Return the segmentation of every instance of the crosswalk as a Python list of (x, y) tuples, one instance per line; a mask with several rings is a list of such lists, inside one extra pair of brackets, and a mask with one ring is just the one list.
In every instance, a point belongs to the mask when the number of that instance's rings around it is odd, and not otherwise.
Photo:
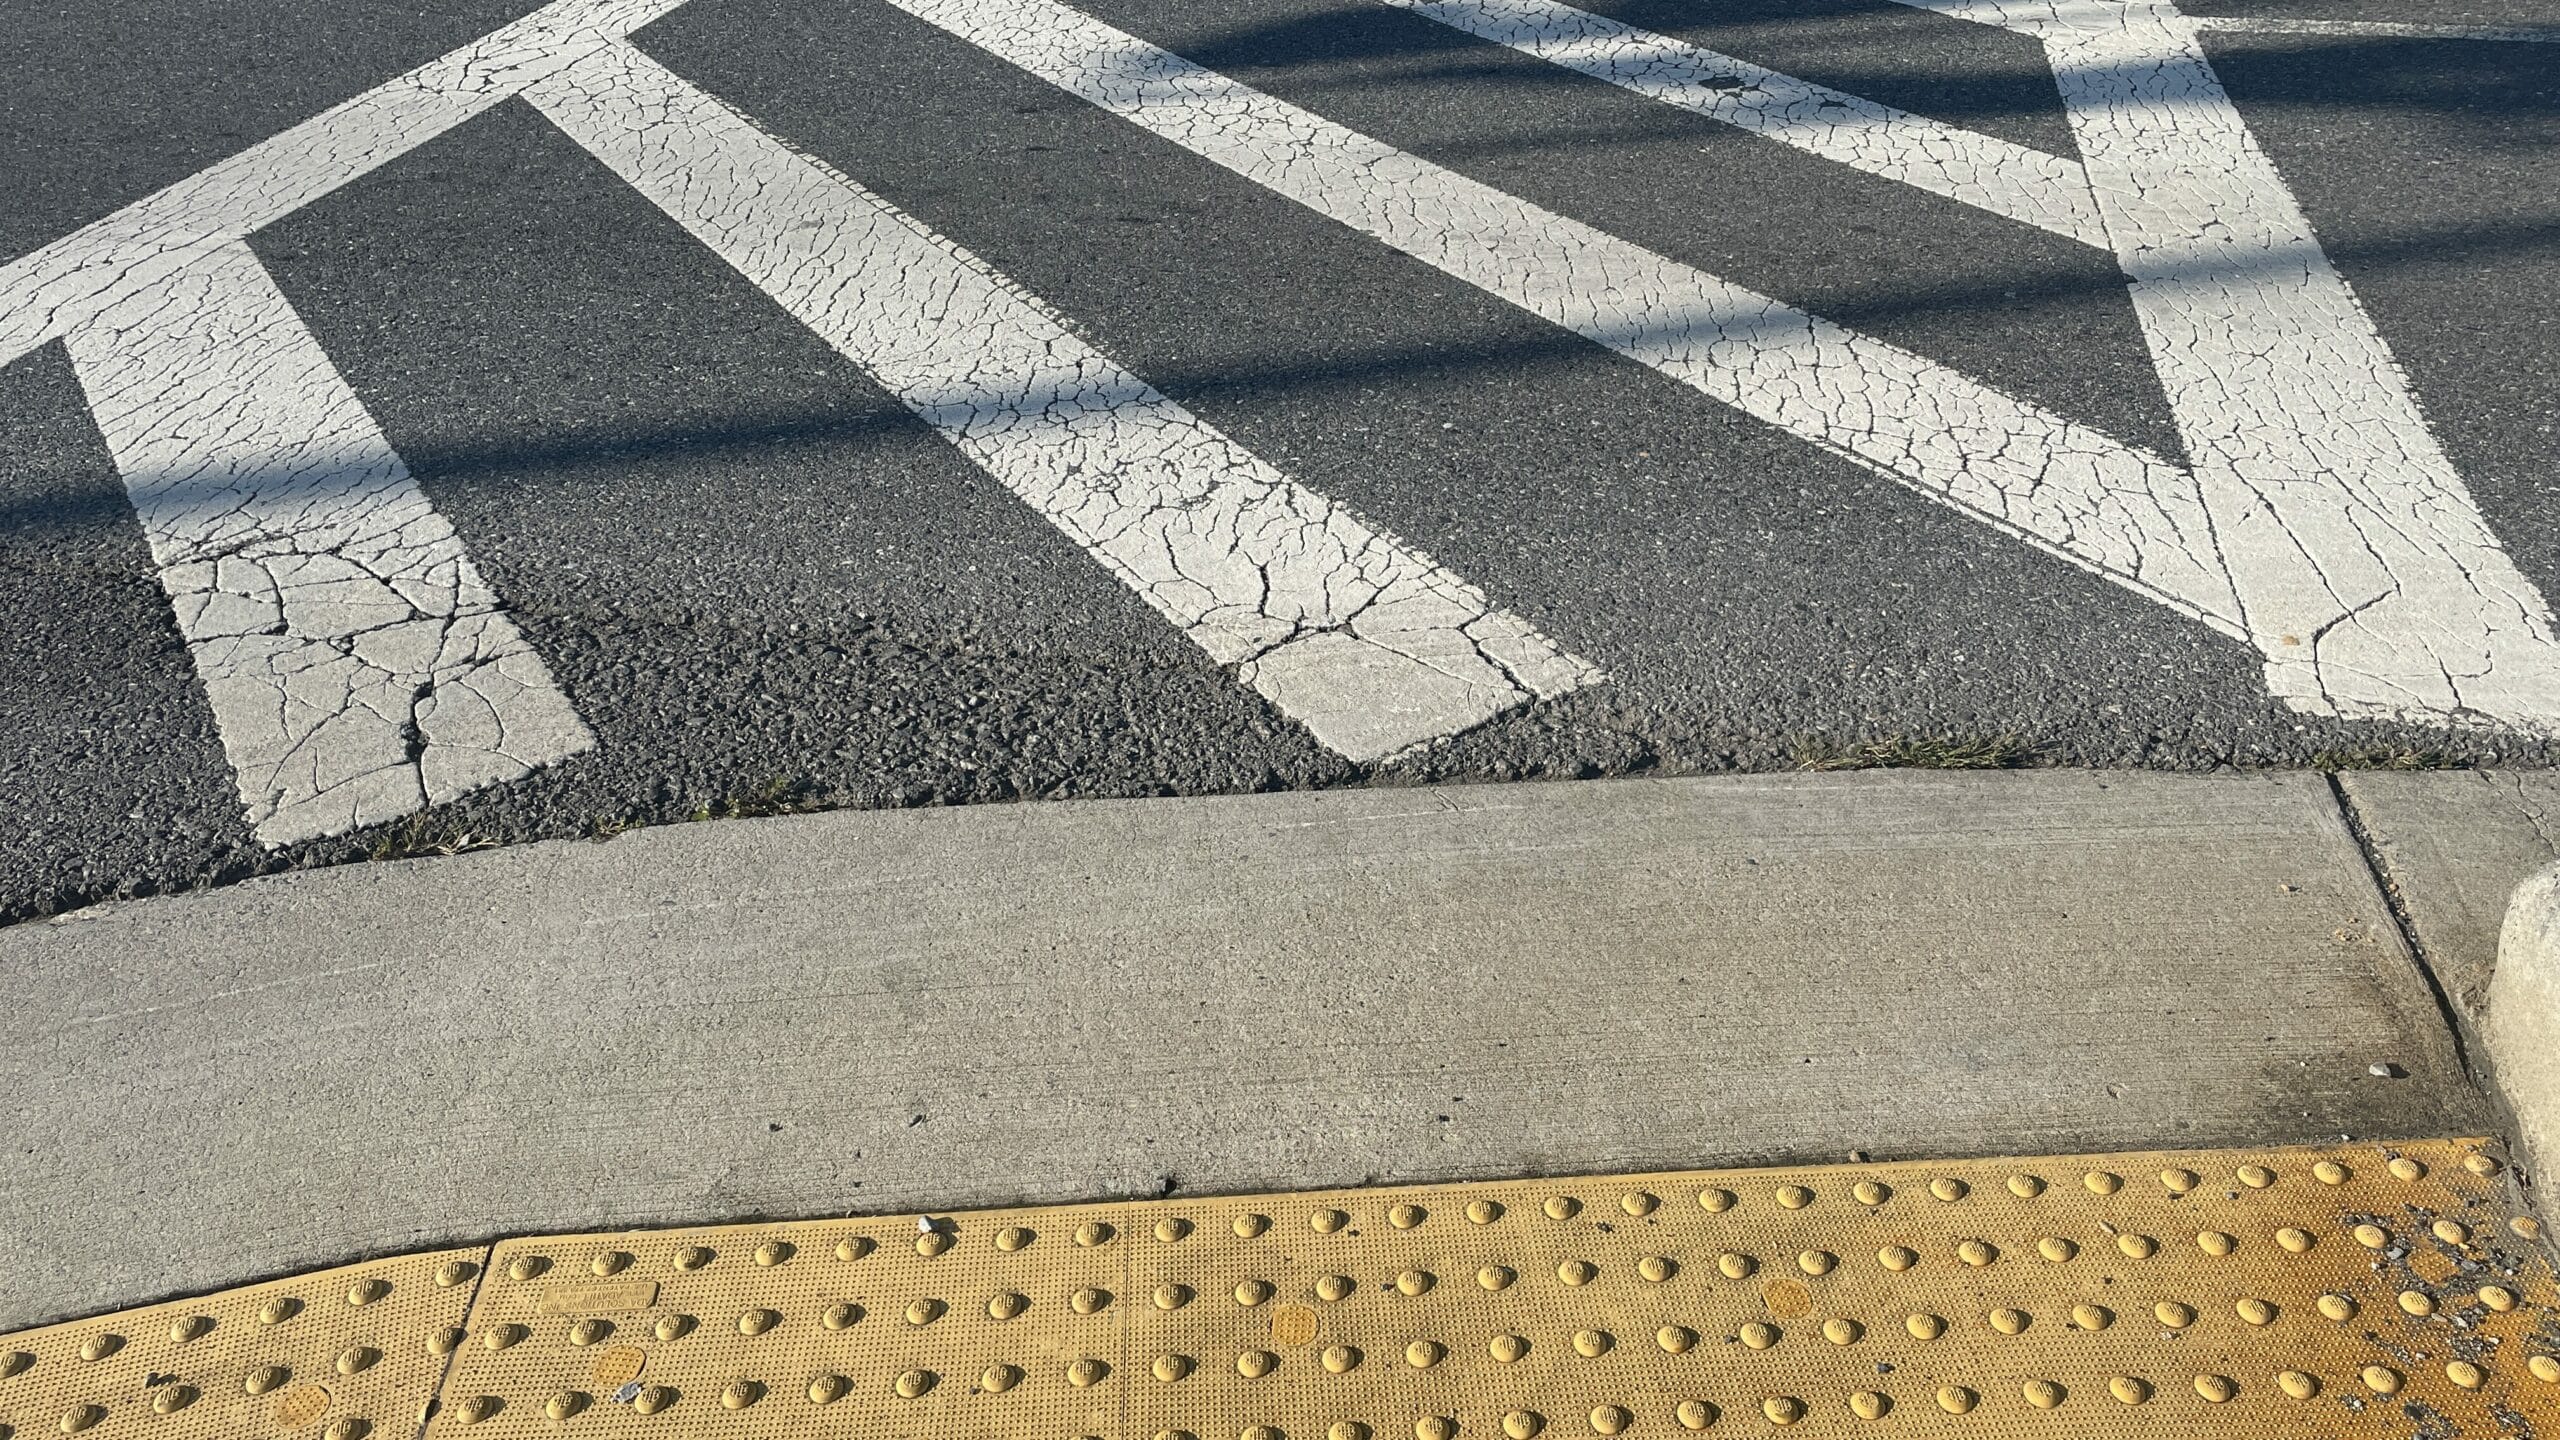
[(2541, 728), (2560, 715), (2560, 655), (2547, 605), (2506, 559), (2424, 425), (2394, 363), (2212, 75), (2188, 23), (2167, 3), (1961, 4), (1962, 17), (2026, 29), (2046, 42), (2097, 199), (2193, 460), (2183, 468), (1875, 340), (1501, 194), (1277, 101), (1057, 4), (900, 0), (905, 8), (1085, 99), (1758, 418), (1820, 443), (2257, 647), (2274, 694), (2307, 713), (2468, 717)]
[[(1372, 762), (1463, 733), (1502, 713), (1604, 685), (1616, 655), (1573, 653), (1476, 584), (1259, 455), (1083, 336), (1077, 322), (984, 259), (658, 61), (630, 37), (686, 0), (561, 0), (0, 269), (0, 363), (62, 341), (138, 513), (257, 838), (276, 846), (380, 823), (584, 753), (596, 736), (248, 242), (249, 236), (502, 103), (519, 99), (1002, 485), (1222, 668), (1338, 755)], [(2048, 60), (2078, 154), (2068, 158), (1802, 79), (1556, 0), (1377, 0), (1481, 42), (2107, 255), (2120, 271), (2185, 452), (2166, 457), (1918, 354), (1450, 169), (1052, 0), (884, 0), (1069, 96), (1490, 297), (2252, 648), (2270, 695), (2301, 714), (2560, 733), (2560, 645), (2547, 601), (2503, 549), (2418, 408), (2399, 365), (2215, 74), (2198, 38), (2209, 25), (2164, 0), (1905, 0), (1909, 5), (2030, 37)]]
[(625, 44), (605, 48), (532, 88), (529, 96), (543, 113), (1042, 514), (1211, 655), (1342, 754), (1369, 760), (1466, 729), (1535, 696), (1556, 696), (1598, 677), (1465, 582), (1289, 479), (1073, 336), (1058, 318), (958, 247), (787, 147)]

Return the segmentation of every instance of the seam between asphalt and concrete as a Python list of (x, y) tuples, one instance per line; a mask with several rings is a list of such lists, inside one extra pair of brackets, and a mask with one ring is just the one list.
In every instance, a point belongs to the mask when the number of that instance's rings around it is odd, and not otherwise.
[(2471, 1062), (2489, 1095), (2506, 1106), (2508, 1129), (2528, 1158), (2560, 1155), (2560, 823), (2560, 775), (2542, 771), (2471, 771), (2432, 775), (2385, 772), (2351, 773), (2338, 777), (2341, 802), (2453, 1020), (2455, 1035), (2472, 1041)]
[(2470, 1028), (2442, 978), (2427, 939), (2416, 922), (2348, 788), (2335, 772), (2324, 777), (2341, 819), (2354, 840), (2375, 887), (2391, 917), (2418, 975), (2426, 985), (2462, 1070), (2477, 1076), (2478, 1069), (2472, 1053)]
[(0, 1330), (375, 1255), (515, 1233), (1116, 1198), (1731, 1165), (2383, 1140), (2510, 1129), (2463, 1056), (2485, 986), (2483, 901), (2550, 859), (2535, 777), (2025, 771), (1756, 775), (808, 814), (271, 877), (208, 893), (113, 904), (0, 930), (0, 1084), (25, 1130), (7, 1143), (16, 1182), (0, 1195)]

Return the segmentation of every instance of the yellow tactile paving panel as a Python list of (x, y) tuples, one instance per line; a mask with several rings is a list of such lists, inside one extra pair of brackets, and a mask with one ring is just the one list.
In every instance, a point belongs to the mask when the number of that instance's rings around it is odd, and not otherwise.
[(202, 1436), (249, 1437), (300, 1435), (346, 1440), (415, 1435), (425, 1403), (445, 1373), (481, 1275), (484, 1247), (376, 1261), (0, 1338), (0, 1440), (29, 1440), (66, 1434), (182, 1440)]
[[(170, 1437), (271, 1435), (417, 1413), (437, 1370), (419, 1362), (407, 1408), (333, 1387), (327, 1412), (208, 1403), (154, 1416), (144, 1373), (22, 1392), (32, 1375), (82, 1375), (81, 1345), (200, 1311), (238, 1329), (275, 1293), (331, 1304), (332, 1345), (370, 1344), (410, 1362), (452, 1348), (424, 1430), (439, 1439), (846, 1436), (931, 1440), (1516, 1440), (1617, 1436), (2331, 1437), (2560, 1437), (2560, 1295), (2503, 1165), (2482, 1142), (2456, 1140), (2298, 1151), (2192, 1152), (1522, 1181), (520, 1239), (497, 1244), (473, 1284), (434, 1292), (430, 1256), (399, 1277), (372, 1267), (0, 1341), (42, 1353), (37, 1368), (0, 1383), (0, 1414), (28, 1438), (89, 1403), (113, 1426)], [(402, 1310), (403, 1333), (356, 1338), (337, 1290), (377, 1273), (401, 1296), (472, 1292), (467, 1318)], [(227, 1400), (263, 1364), (330, 1385), (331, 1356), (244, 1348), (184, 1381)]]
[(1686, 1174), (1302, 1194), (517, 1241), (499, 1246), (432, 1434), (462, 1436), (846, 1433), (905, 1437), (1154, 1440), (1378, 1440), (1725, 1433), (2114, 1436), (2560, 1434), (2560, 1363), (2551, 1274), (2494, 1156), (2473, 1141), (2395, 1147)]

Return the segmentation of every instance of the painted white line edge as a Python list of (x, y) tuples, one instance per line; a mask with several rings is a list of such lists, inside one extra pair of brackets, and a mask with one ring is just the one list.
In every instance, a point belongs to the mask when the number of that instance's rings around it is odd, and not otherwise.
[(2536, 43), (2560, 43), (2560, 28), (2487, 26), (2223, 16), (2191, 17), (2198, 27), (2209, 30), (2299, 35)]
[(555, 0), (552, 4), (176, 182), (0, 268), (0, 366), (61, 335), (102, 306), (115, 303), (140, 271), (183, 265), (194, 255), (229, 244), (389, 162), (517, 93), (524, 85), (591, 48), (671, 11), (686, 0)]
[(1550, 0), (1383, 0), (1421, 16), (1684, 110), (1734, 126), (1869, 174), (1899, 182), (2101, 249), (2108, 239), (2082, 168), (2072, 161), (1832, 89)]
[(2560, 718), (2560, 650), (2547, 601), (2508, 557), (2427, 424), (2397, 359), (2324, 251), (2298, 202), (2213, 71), (2193, 23), (2166, 0), (1998, 0), (2013, 25), (2041, 39), (2154, 361), (2213, 521), (2214, 545), (2237, 590), (2244, 627), (2266, 655), (2269, 689), (2299, 712), (2388, 720), (2420, 715), (2552, 732)]

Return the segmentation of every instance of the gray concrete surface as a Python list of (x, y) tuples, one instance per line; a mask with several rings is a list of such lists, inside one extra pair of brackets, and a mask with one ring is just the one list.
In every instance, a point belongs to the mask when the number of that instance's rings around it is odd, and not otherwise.
[(2500, 929), (2512, 890), (2527, 876), (2560, 858), (2560, 774), (2521, 771), (2345, 772), (2338, 780), (2404, 914), (2408, 917), (2423, 959), (2436, 973), (2448, 997), (2472, 1020), (2480, 1018), (2498, 956)]
[(2497, 967), (2481, 1028), (2501, 1091), (2514, 1114), (2521, 1142), (2540, 1167), (2560, 1160), (2560, 865), (2538, 871), (2516, 887), (2502, 926)]
[(1640, 1167), (2446, 1134), (2488, 1121), (2322, 778), (1902, 771), (861, 812), (709, 824), (260, 880), (194, 897), (139, 900), (0, 931), (0, 1080), (10, 1180), (0, 1191), (0, 1328), (386, 1249), (521, 1230)]

